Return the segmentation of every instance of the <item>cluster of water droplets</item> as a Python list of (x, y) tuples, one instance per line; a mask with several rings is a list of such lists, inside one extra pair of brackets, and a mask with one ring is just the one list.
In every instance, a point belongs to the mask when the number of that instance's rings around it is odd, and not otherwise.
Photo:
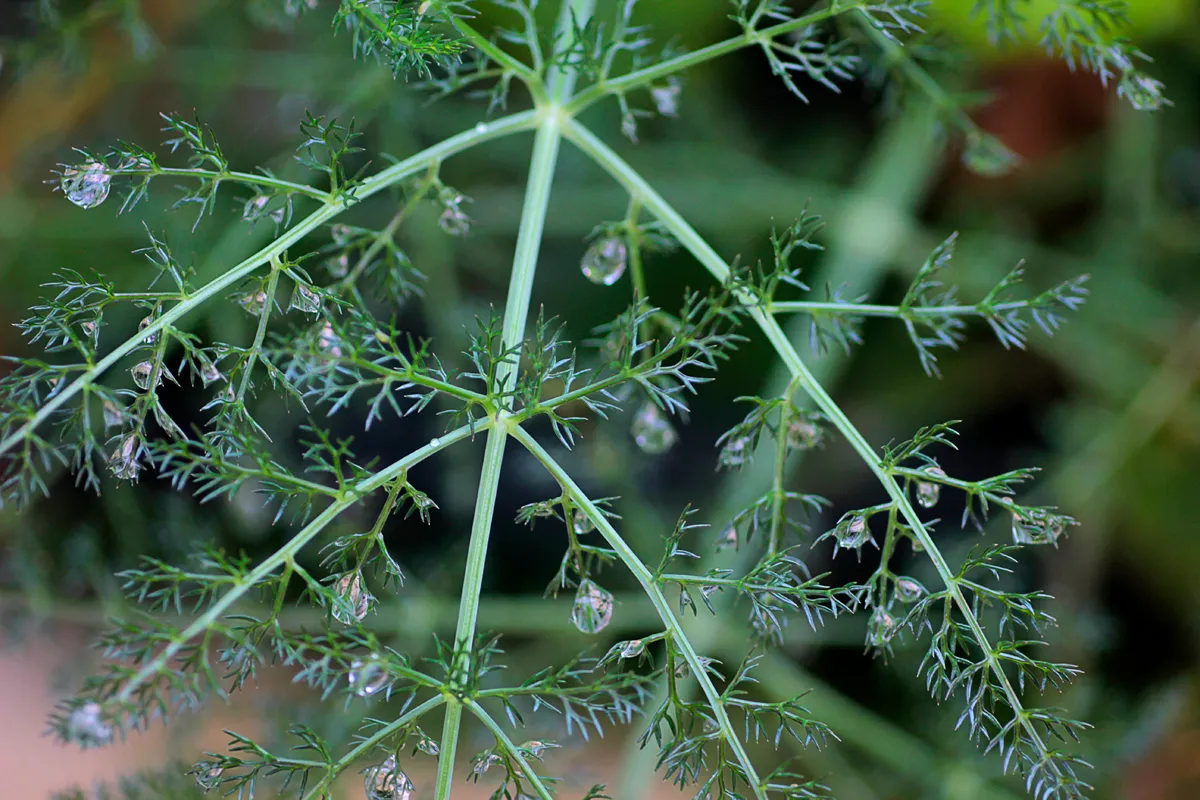
[(612, 235), (599, 238), (588, 247), (580, 263), (582, 274), (589, 280), (595, 284), (609, 286), (617, 282), (625, 272), (628, 261), (628, 247), (623, 237)]
[(333, 618), (346, 625), (350, 625), (361, 622), (370, 611), (376, 599), (365, 586), (361, 572), (354, 570), (343, 575), (335, 582), (334, 589), (338, 597), (338, 602), (333, 605), (332, 612)]
[(678, 434), (665, 414), (653, 403), (647, 402), (635, 413), (631, 427), (631, 434), (636, 444), (642, 451), (652, 455), (663, 454), (678, 442)]
[(584, 579), (579, 585), (571, 612), (571, 620), (577, 629), (586, 634), (595, 634), (601, 632), (611, 621), (615, 603), (613, 595), (589, 579)]
[(415, 786), (409, 777), (400, 769), (395, 755), (389, 755), (382, 763), (365, 770), (364, 787), (367, 800), (413, 800), (416, 794)]
[(108, 456), (108, 465), (110, 470), (117, 479), (136, 481), (142, 468), (141, 459), (141, 443), (138, 433), (129, 433), (121, 438), (113, 452)]
[(109, 196), (112, 174), (106, 165), (97, 161), (90, 161), (78, 167), (70, 166), (64, 167), (61, 174), (60, 187), (69, 201), (82, 208), (87, 209), (100, 205)]

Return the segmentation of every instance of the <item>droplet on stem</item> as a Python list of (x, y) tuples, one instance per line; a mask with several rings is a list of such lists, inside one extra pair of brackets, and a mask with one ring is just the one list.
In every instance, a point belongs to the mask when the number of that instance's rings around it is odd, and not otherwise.
[(395, 754), (389, 756), (383, 763), (365, 770), (364, 787), (367, 800), (411, 800), (415, 795), (415, 786), (405, 773), (399, 769)]
[(654, 455), (664, 453), (677, 443), (678, 435), (670, 422), (658, 407), (651, 403), (646, 403), (635, 414), (631, 428), (631, 433), (638, 447), (644, 452)]
[(338, 223), (331, 226), (330, 233), (333, 242), (339, 245), (346, 245), (354, 238), (354, 231), (350, 226)]
[(582, 633), (595, 634), (603, 630), (611, 622), (614, 605), (614, 598), (612, 594), (589, 579), (584, 579), (579, 586), (571, 613), (571, 621)]
[(322, 307), (321, 296), (310, 287), (302, 283), (297, 283), (289, 304), (289, 310), (297, 310), (302, 313), (319, 314)]
[(224, 769), (218, 762), (208, 761), (202, 761), (193, 765), (190, 774), (194, 775), (197, 786), (206, 793), (213, 789), (219, 788)]
[(341, 602), (333, 605), (332, 614), (333, 618), (346, 625), (351, 625), (362, 621), (367, 615), (375, 601), (375, 597), (367, 590), (364, 584), (361, 572), (356, 570), (345, 574), (335, 582), (334, 586), (336, 594)]
[(745, 435), (732, 438), (726, 441), (719, 454), (718, 459), (719, 466), (726, 467), (739, 467), (749, 462), (753, 455), (753, 442), (751, 437)]
[(349, 685), (356, 695), (363, 697), (368, 697), (377, 693), (388, 684), (390, 677), (377, 656), (372, 655), (365, 661), (356, 659), (351, 663), (348, 678)]
[(823, 439), (824, 430), (811, 416), (802, 413), (790, 420), (787, 427), (786, 438), (788, 447), (798, 450), (808, 450), (820, 445)]
[(91, 161), (80, 167), (67, 167), (62, 171), (60, 186), (68, 200), (81, 208), (88, 209), (100, 205), (109, 195), (112, 174), (104, 163)]
[(735, 525), (729, 524), (722, 532), (718, 538), (716, 544), (716, 550), (721, 551), (732, 549), (736, 549), (740, 543), (738, 531)]
[(87, 701), (70, 712), (66, 726), (68, 738), (83, 747), (105, 746), (111, 743), (113, 736), (112, 725), (103, 718), (103, 710), (100, 704), (94, 701)]
[(268, 299), (266, 292), (260, 289), (240, 294), (235, 301), (249, 314), (256, 317), (262, 314), (267, 304)]
[(580, 264), (583, 275), (596, 284), (610, 286), (620, 279), (626, 269), (628, 257), (628, 248), (623, 238), (616, 236), (606, 236), (592, 243), (585, 252)]
[(1066, 519), (1045, 509), (1031, 508), (1024, 511), (1013, 511), (1012, 532), (1014, 543), (1028, 545), (1055, 544), (1065, 531)]
[(131, 368), (130, 372), (136, 386), (144, 391), (150, 388), (152, 377), (153, 375), (155, 387), (163, 382), (161, 374), (154, 377), (154, 367), (152, 363), (148, 361), (142, 361)]
[(596, 526), (590, 517), (583, 511), (577, 508), (573, 512), (573, 530), (576, 535), (583, 535), (595, 530)]
[(659, 114), (669, 117), (677, 117), (681, 92), (681, 86), (677, 80), (671, 80), (666, 85), (652, 87), (650, 91), (652, 99)]
[(109, 468), (117, 479), (136, 481), (142, 467), (140, 461), (141, 447), (138, 434), (130, 433), (121, 439), (115, 450), (109, 457)]
[[(917, 481), (915, 489), (916, 498), (919, 505), (924, 508), (931, 508), (938, 503), (940, 495), (940, 484), (933, 481)], [(946, 473), (938, 467), (928, 467), (922, 471), (931, 477), (940, 478), (946, 478)]]
[(884, 647), (889, 643), (896, 631), (897, 625), (895, 618), (885, 610), (878, 608), (872, 615), (868, 623), (868, 643), (874, 647)]
[(323, 264), (332, 277), (340, 279), (346, 277), (350, 270), (349, 256), (345, 251), (335, 256), (328, 259)]
[(871, 535), (866, 518), (863, 514), (855, 512), (843, 517), (834, 529), (833, 534), (839, 548), (850, 550), (858, 549), (871, 540)]
[(340, 345), (341, 341), (330, 322), (326, 322), (322, 327), (318, 335), (317, 345), (319, 350), (328, 354), (335, 358), (341, 357), (343, 351)]
[(641, 639), (633, 639), (623, 643), (619, 654), (621, 659), (631, 659), (641, 656), (645, 650), (645, 642)]
[(895, 584), (895, 596), (898, 601), (906, 604), (916, 602), (923, 598), (926, 593), (926, 589), (921, 583), (910, 577), (903, 576), (896, 579)]

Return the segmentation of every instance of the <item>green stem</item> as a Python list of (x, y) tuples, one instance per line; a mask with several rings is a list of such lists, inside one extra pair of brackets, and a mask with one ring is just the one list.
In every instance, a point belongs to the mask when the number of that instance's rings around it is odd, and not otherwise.
[(271, 575), (277, 568), (291, 561), (300, 550), (344, 511), (357, 503), (365, 495), (379, 488), (435, 453), (455, 443), (472, 436), (479, 430), (492, 425), (491, 420), (482, 420), (473, 425), (465, 425), (411, 453), (359, 483), (320, 513), (282, 547), (263, 561), (212, 605), (190, 625), (141, 667), (137, 673), (128, 680), (111, 702), (119, 706), (128, 702), (138, 688), (159, 674), (179, 651), (205, 632), (242, 597)]
[[(746, 305), (748, 314), (762, 331), (797, 383), (830, 420), (875, 476), (925, 549), (955, 605), (963, 616), (1001, 690), (1030, 741), (1043, 757), (1050, 752), (1040, 732), (1033, 724), (996, 653), (950, 567), (891, 472), (882, 465), (874, 450), (808, 368), (774, 318), (761, 307), (754, 305), (755, 299), (746, 292), (738, 292), (739, 300)], [(648, 211), (655, 215), (687, 250), (720, 282), (727, 282), (731, 274), (730, 268), (708, 243), (634, 170), (603, 142), (575, 120), (571, 120), (563, 134), (631, 193), (639, 197)]]
[(410, 709), (396, 720), (379, 729), (350, 750), (329, 768), (324, 776), (315, 783), (311, 789), (303, 795), (303, 800), (316, 800), (327, 796), (324, 791), (350, 764), (373, 748), (377, 743), (446, 702), (445, 695), (437, 695)]
[(721, 42), (669, 59), (611, 80), (603, 80), (580, 92), (565, 107), (566, 113), (573, 116), (609, 95), (625, 93), (692, 67), (748, 47), (759, 45), (778, 37), (859, 8), (861, 3), (842, 6), (830, 6), (786, 22), (755, 31), (749, 31)]
[[(575, 74), (553, 66), (548, 74), (548, 91), (554, 102), (537, 109), (537, 127), (505, 308), (500, 352), (510, 352), (519, 347), (524, 338), (537, 263), (561, 140), (563, 119), (559, 105), (572, 91)], [(454, 643), (454, 675), (460, 681), (469, 676), (485, 564), (506, 439), (510, 424), (507, 411), (502, 408), (491, 416), (498, 424), (489, 430), (477, 493)], [(456, 697), (447, 707), (440, 745), (440, 755), (435, 800), (448, 800), (452, 785), (454, 764), (462, 716), (462, 700)], [(563, 0), (556, 33), (561, 37), (569, 32), (572, 17), (590, 17), (593, 0)], [(494, 391), (502, 400), (516, 385), (518, 365), (506, 361), (498, 367)]]
[[(141, 344), (144, 339), (157, 334), (209, 300), (232, 287), (272, 259), (281, 255), (315, 229), (346, 210), (350, 201), (340, 198), (313, 213), (266, 246), (236, 265), (159, 316), (150, 326), (127, 339), (94, 365), (44, 403), (33, 417), (0, 441), (0, 455), (6, 453), (27, 437), (67, 402)], [(353, 202), (357, 203), (422, 169), (481, 143), (531, 129), (540, 121), (537, 112), (525, 111), (490, 123), (482, 130), (474, 127), (430, 147), (364, 180), (354, 194)]]
[(926, 317), (941, 318), (959, 316), (974, 316), (985, 317), (994, 316), (1005, 312), (1027, 308), (1031, 305), (1031, 301), (1012, 301), (989, 306), (979, 305), (914, 306), (908, 307), (868, 304), (832, 302), (787, 301), (771, 303), (767, 308), (767, 313), (797, 313), (860, 316), (904, 319)]
[(275, 294), (277, 290), (280, 271), (280, 263), (277, 257), (271, 257), (271, 263), (272, 267), (267, 286), (264, 290), (264, 301), (259, 313), (259, 318), (254, 340), (250, 348), (248, 362), (243, 369), (242, 379), (236, 394), (236, 401), (242, 404), (251, 381), (253, 371), (264, 344), (272, 310), (275, 304)]
[(527, 779), (543, 800), (554, 800), (553, 796), (526, 758), (522, 754), (495, 719), (479, 704), (474, 700), (468, 699), (463, 702), (464, 706), (484, 724), (504, 750), (516, 761), (522, 772), (522, 777)]
[(766, 800), (766, 794), (762, 787), (762, 781), (751, 761), (725, 709), (724, 702), (693, 647), (654, 575), (621, 537), (598, 507), (584, 494), (565, 469), (522, 428), (515, 426), (509, 432), (536, 457), (594, 523), (604, 539), (634, 576), (652, 603), (672, 641), (680, 651), (708, 701), (726, 744), (733, 753), (757, 799)]

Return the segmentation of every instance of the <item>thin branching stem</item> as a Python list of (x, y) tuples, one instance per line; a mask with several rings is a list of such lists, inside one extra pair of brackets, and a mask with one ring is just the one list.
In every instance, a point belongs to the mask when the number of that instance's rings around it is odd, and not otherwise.
[(553, 795), (525, 757), (497, 721), (476, 701), (468, 698), (463, 703), (464, 707), (470, 711), (492, 734), (501, 747), (519, 766), (522, 772), (521, 777), (526, 780), (535, 789), (542, 800), (555, 800)]
[(655, 576), (614, 528), (609, 520), (595, 504), (578, 486), (567, 471), (531, 436), (520, 426), (512, 426), (509, 433), (530, 451), (570, 496), (578, 508), (586, 514), (618, 557), (639, 583), (657, 612), (674, 646), (678, 648), (709, 703), (714, 717), (721, 729), (722, 737), (743, 772), (756, 798), (766, 800), (767, 795), (762, 787), (762, 781), (748, 755), (738, 733), (729, 717), (720, 693), (714, 685), (704, 665), (688, 638)]
[(157, 335), (209, 300), (229, 290), (272, 259), (280, 256), (312, 231), (345, 211), (352, 202), (357, 203), (431, 165), (479, 144), (534, 128), (539, 119), (535, 111), (525, 111), (491, 122), (483, 130), (474, 127), (440, 142), (368, 178), (356, 189), (353, 200), (342, 197), (331, 201), (283, 233), (272, 242), (162, 313), (148, 326), (127, 339), (40, 406), (36, 414), (0, 442), (0, 456), (8, 452), (54, 415), (56, 411), (94, 382), (127, 355), (142, 345), (144, 340)]
[[(811, 372), (773, 316), (755, 304), (755, 298), (741, 291), (740, 301), (747, 304), (749, 315), (762, 331), (797, 383), (829, 419), (875, 476), (927, 553), (957, 608), (964, 618), (1017, 719), (1041, 757), (1046, 758), (1050, 751), (1041, 733), (1033, 723), (970, 603), (963, 592), (955, 575), (891, 471), (884, 466), (875, 451)], [(676, 238), (718, 281), (727, 282), (731, 275), (730, 267), (697, 231), (631, 167), (584, 126), (572, 119), (564, 135), (631, 193), (639, 197), (647, 210), (656, 216)]]

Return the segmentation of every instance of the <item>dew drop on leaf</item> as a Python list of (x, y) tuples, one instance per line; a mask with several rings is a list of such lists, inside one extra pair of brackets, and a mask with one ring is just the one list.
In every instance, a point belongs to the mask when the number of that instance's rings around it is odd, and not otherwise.
[(863, 546), (871, 537), (869, 528), (865, 517), (861, 514), (856, 513), (843, 518), (838, 524), (834, 531), (838, 546), (844, 549), (857, 549)]
[(258, 289), (258, 290), (247, 292), (238, 296), (235, 301), (249, 314), (256, 317), (261, 315), (267, 303), (267, 296), (265, 291)]
[(415, 786), (406, 774), (399, 769), (395, 755), (390, 755), (383, 763), (367, 769), (365, 773), (364, 784), (365, 793), (367, 800), (412, 800), (415, 796)]
[(614, 605), (614, 598), (612, 594), (589, 579), (584, 579), (579, 586), (571, 613), (571, 621), (582, 633), (593, 634), (601, 632), (611, 622)]
[(322, 327), (318, 334), (317, 347), (323, 352), (327, 353), (335, 358), (341, 357), (343, 351), (340, 345), (340, 340), (335, 330), (330, 322), (326, 322)]
[(652, 87), (650, 93), (657, 111), (660, 115), (671, 117), (677, 117), (681, 92), (681, 87), (678, 81), (672, 81), (665, 85)]
[(386, 686), (389, 680), (389, 676), (377, 656), (372, 656), (365, 661), (357, 659), (351, 663), (348, 680), (351, 689), (360, 697), (368, 697), (375, 694)]
[(219, 788), (224, 769), (218, 762), (202, 761), (195, 764), (189, 774), (193, 774), (198, 787), (205, 792)]
[(643, 639), (632, 639), (624, 642), (621, 647), (620, 654), (620, 658), (625, 659), (631, 659), (641, 656), (645, 650), (645, 645)]
[(889, 643), (896, 631), (897, 625), (895, 618), (889, 613), (882, 609), (876, 609), (868, 623), (868, 643), (874, 647), (884, 647)]
[(336, 593), (341, 602), (333, 605), (332, 614), (333, 618), (346, 625), (351, 625), (362, 621), (367, 615), (375, 601), (375, 597), (368, 591), (364, 585), (361, 572), (356, 570), (345, 574), (335, 582), (334, 587)]
[(729, 524), (722, 532), (718, 538), (716, 544), (716, 550), (721, 551), (738, 548), (739, 543), (739, 536), (736, 526)]
[(100, 205), (109, 196), (111, 173), (103, 163), (92, 161), (80, 167), (66, 167), (61, 174), (61, 187), (68, 200), (79, 207), (87, 209)]
[(919, 582), (912, 578), (903, 576), (896, 579), (895, 584), (895, 596), (897, 600), (903, 603), (911, 603), (919, 601), (926, 593), (925, 587)]
[(787, 428), (786, 439), (788, 447), (798, 450), (807, 450), (819, 446), (823, 437), (823, 428), (812, 419), (803, 414), (790, 420)]
[(438, 756), (440, 752), (440, 743), (435, 739), (422, 732), (418, 732), (415, 745), (418, 750), (432, 756)]
[(749, 462), (753, 455), (753, 443), (750, 436), (739, 436), (728, 440), (721, 449), (718, 458), (719, 465), (723, 467), (739, 467)]
[(593, 521), (585, 512), (580, 509), (575, 509), (573, 513), (573, 527), (575, 535), (583, 535), (594, 531), (596, 527)]
[(631, 428), (631, 433), (638, 447), (643, 451), (652, 455), (662, 454), (676, 444), (678, 435), (670, 422), (658, 407), (651, 403), (646, 403), (635, 414)]
[(108, 458), (109, 468), (117, 479), (136, 481), (142, 468), (140, 461), (140, 442), (136, 433), (130, 433), (121, 439), (115, 450)]
[(1035, 508), (1013, 512), (1012, 533), (1014, 542), (1018, 544), (1029, 545), (1055, 544), (1064, 532), (1066, 523), (1064, 518), (1045, 509)]
[(348, 225), (342, 224), (333, 224), (330, 229), (330, 234), (333, 242), (339, 245), (347, 245), (353, 238), (353, 230)]
[(616, 236), (607, 236), (591, 244), (585, 252), (580, 264), (583, 275), (595, 284), (609, 286), (619, 280), (625, 272), (628, 258), (628, 249), (623, 239)]
[[(140, 321), (138, 329), (140, 333), (153, 324), (154, 320), (152, 316), (147, 316)], [(147, 345), (152, 345), (157, 342), (159, 334), (156, 332), (148, 335), (143, 338), (143, 343)]]
[(71, 711), (66, 724), (66, 730), (69, 740), (76, 743), (85, 748), (108, 745), (112, 741), (113, 733), (111, 724), (103, 719), (103, 710), (100, 704), (94, 701), (87, 701)]
[(343, 252), (335, 256), (328, 259), (323, 264), (332, 277), (340, 279), (345, 277), (349, 272), (350, 267), (348, 254)]
[[(915, 489), (916, 498), (919, 505), (924, 508), (931, 508), (938, 503), (940, 495), (940, 484), (932, 481), (917, 481)], [(938, 467), (930, 467), (923, 470), (926, 474), (932, 477), (945, 478), (947, 474)]]
[(253, 221), (259, 218), (262, 214), (270, 199), (268, 195), (257, 195), (246, 202), (242, 216), (242, 221)]
[[(139, 389), (146, 390), (150, 389), (151, 378), (154, 371), (153, 365), (148, 361), (142, 361), (131, 368), (130, 372), (135, 384)], [(161, 384), (161, 376), (158, 376), (155, 382), (155, 385)]]
[(297, 310), (302, 313), (319, 314), (322, 307), (321, 297), (316, 291), (304, 284), (297, 283), (289, 304), (289, 310)]

